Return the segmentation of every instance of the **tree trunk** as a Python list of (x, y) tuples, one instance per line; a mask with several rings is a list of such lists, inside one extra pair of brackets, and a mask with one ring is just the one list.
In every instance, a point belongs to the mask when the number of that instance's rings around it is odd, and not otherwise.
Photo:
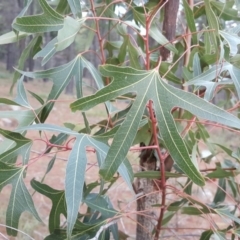
[[(140, 195), (138, 200), (137, 201), (137, 223), (136, 236), (136, 240), (147, 240), (152, 239), (152, 234), (154, 229), (157, 222), (156, 220), (158, 215), (157, 214), (157, 208), (152, 209), (154, 208), (152, 206), (158, 203), (159, 199), (159, 193), (156, 193), (157, 188), (156, 190), (155, 183), (150, 179), (145, 179), (143, 178), (138, 180), (138, 183), (137, 196)], [(146, 170), (155, 170), (157, 169), (153, 169), (150, 168)], [(149, 165), (148, 168), (150, 167)]]
[[(179, 0), (170, 0), (165, 4), (164, 11), (164, 18), (162, 31), (166, 38), (170, 41), (174, 40), (176, 33), (176, 24), (177, 16), (179, 5)], [(170, 51), (169, 50), (165, 48), (161, 48), (160, 51), (161, 56), (163, 61), (166, 61), (169, 56)]]

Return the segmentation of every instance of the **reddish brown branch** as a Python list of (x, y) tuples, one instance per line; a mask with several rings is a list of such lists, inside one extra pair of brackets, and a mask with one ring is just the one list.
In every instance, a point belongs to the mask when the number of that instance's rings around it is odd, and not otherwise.
[[(164, 16), (163, 27), (162, 29), (163, 33), (168, 40), (171, 41), (175, 38), (176, 32), (176, 22), (179, 5), (179, 0), (168, 0), (164, 7)], [(169, 50), (165, 48), (161, 48), (160, 50), (160, 54), (162, 58), (163, 61), (166, 61), (170, 53), (170, 51)]]

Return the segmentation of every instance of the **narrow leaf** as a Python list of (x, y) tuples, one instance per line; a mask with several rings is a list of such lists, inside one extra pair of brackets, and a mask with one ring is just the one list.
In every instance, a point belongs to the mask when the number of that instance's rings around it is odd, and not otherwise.
[(213, 203), (216, 204), (222, 203), (225, 199), (226, 195), (226, 179), (224, 178), (220, 178), (222, 179), (219, 179), (217, 191), (214, 197)]
[(81, 2), (80, 0), (68, 0), (68, 3), (71, 9), (71, 10), (75, 17), (81, 18), (82, 17), (82, 13)]
[(13, 31), (6, 33), (0, 36), (0, 45), (12, 43), (14, 43), (28, 36), (30, 34), (28, 34), (24, 32), (20, 32), (17, 34)]
[(22, 76), (19, 80), (17, 86), (17, 95), (15, 99), (15, 102), (22, 106), (29, 108), (31, 108), (30, 104), (29, 103), (25, 89), (23, 82), (24, 76)]
[[(24, 65), (26, 61), (31, 55), (34, 47), (39, 46), (42, 42), (42, 37), (37, 35), (29, 42), (27, 46), (22, 52), (20, 57), (19, 58), (17, 69), (22, 70), (24, 69)], [(14, 72), (13, 83), (11, 89), (12, 91), (13, 86), (17, 81), (20, 77), (20, 73), (17, 71)]]
[(190, 30), (192, 34), (192, 38), (193, 44), (197, 44), (197, 38), (195, 22), (193, 11), (191, 9), (187, 1), (185, 0), (183, 0), (183, 4), (186, 18), (187, 22), (187, 25)]

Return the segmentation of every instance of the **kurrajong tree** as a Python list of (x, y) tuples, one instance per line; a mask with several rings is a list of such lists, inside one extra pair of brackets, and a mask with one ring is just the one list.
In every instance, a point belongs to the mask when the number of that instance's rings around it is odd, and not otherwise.
[[(238, 24), (240, 5), (238, 0), (222, 1), (212, 0), (196, 1), (192, 0), (130, 1), (120, 1), (68, 0), (52, 1), (38, 0), (42, 13), (28, 16), (28, 10), (33, 0), (28, 0), (19, 15), (14, 19), (11, 32), (5, 34), (0, 37), (0, 44), (16, 43), (21, 39), (31, 39), (19, 59), (19, 65), (15, 67), (15, 72), (12, 88), (16, 87), (16, 97), (12, 100), (0, 97), (1, 105), (12, 105), (21, 106), (19, 111), (1, 111), (0, 116), (15, 118), (18, 122), (17, 128), (13, 130), (0, 129), (0, 134), (5, 138), (0, 147), (0, 190), (10, 183), (12, 187), (9, 202), (6, 212), (7, 235), (17, 236), (20, 216), (24, 211), (28, 211), (41, 221), (30, 193), (34, 191), (51, 200), (52, 205), (48, 223), (49, 235), (44, 239), (123, 239), (123, 235), (118, 228), (118, 223), (124, 215), (136, 223), (136, 239), (158, 239), (165, 236), (174, 237), (171, 221), (176, 215), (182, 221), (186, 215), (209, 223), (208, 228), (189, 229), (191, 234), (196, 233), (199, 239), (209, 239), (213, 236), (217, 239), (233, 239), (240, 237), (239, 198), (238, 172), (237, 167), (240, 158), (238, 149), (231, 149), (228, 143), (222, 144), (210, 140), (211, 130), (223, 136), (228, 130), (235, 135), (239, 133), (240, 123), (238, 116), (240, 89), (240, 63), (238, 49), (240, 28)], [(77, 117), (64, 124), (59, 118), (59, 125), (48, 124), (48, 118), (61, 94), (72, 79), (75, 80), (76, 99), (69, 104), (69, 108), (74, 112), (82, 114), (85, 126), (79, 129)], [(28, 58), (41, 59), (42, 66), (72, 44), (79, 46), (74, 58), (64, 64), (50, 69), (31, 72), (24, 71), (24, 65)], [(45, 175), (51, 175), (51, 169), (56, 161), (57, 154), (62, 151), (69, 151), (66, 168), (66, 176), (58, 176), (65, 179), (65, 189), (57, 190), (43, 182)], [(138, 209), (119, 209), (117, 205), (112, 205), (110, 190), (119, 179), (123, 179), (135, 200)], [(56, 153), (51, 161), (41, 163), (48, 165), (47, 170), (42, 180), (32, 179), (31, 184), (27, 189), (25, 178), (29, 166), (41, 160), (42, 156)], [(46, 89), (47, 98), (43, 99), (39, 94), (37, 89), (33, 92), (25, 90), (24, 77), (35, 79), (48, 79), (52, 81), (52, 89)], [(86, 182), (89, 151), (95, 153), (99, 170), (98, 181)], [(92, 124), (87, 111), (100, 104), (104, 104), (107, 118), (96, 124)], [(82, 77), (84, 68), (88, 70), (97, 90), (92, 94), (86, 95), (85, 89), (86, 79)], [(139, 171), (134, 173), (131, 160), (127, 154), (132, 150), (140, 152)], [(32, 145), (39, 141), (44, 142), (46, 147), (37, 158), (32, 156)], [(209, 185), (214, 186), (214, 196), (209, 199), (200, 199), (196, 192), (204, 193)], [(25, 136), (30, 130), (40, 134), (37, 139), (30, 139)], [(209, 158), (203, 158), (200, 151), (204, 148), (212, 152)], [(47, 32), (53, 32), (51, 42), (44, 42), (44, 37)], [(219, 152), (226, 153), (227, 160), (220, 156), (215, 162), (210, 157), (218, 156)], [(29, 99), (30, 95), (38, 101), (38, 107), (34, 107)], [(96, 66), (88, 60), (90, 56), (101, 64)], [(118, 109), (119, 103), (123, 103), (124, 108)], [(221, 221), (215, 221), (217, 215)], [(64, 215), (64, 222), (59, 218)]]

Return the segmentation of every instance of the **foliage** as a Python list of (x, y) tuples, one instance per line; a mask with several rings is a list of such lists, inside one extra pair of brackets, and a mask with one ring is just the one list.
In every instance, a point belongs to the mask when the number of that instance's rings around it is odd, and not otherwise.
[[(223, 227), (213, 224), (201, 234), (200, 239), (209, 239), (213, 234), (217, 239), (239, 236), (239, 209), (238, 205), (239, 189), (236, 177), (238, 173), (239, 154), (224, 144), (210, 142), (209, 125), (231, 130), (237, 134), (240, 127), (240, 121), (237, 115), (238, 108), (240, 69), (238, 49), (240, 28), (238, 24), (231, 28), (225, 27), (229, 21), (239, 21), (238, 11), (240, 7), (239, 1), (227, 1), (205, 0), (193, 7), (185, 0), (182, 5), (186, 20), (187, 31), (170, 42), (162, 33), (159, 26), (163, 18), (163, 8), (162, 1), (149, 1), (144, 4), (131, 1), (54, 1), (38, 0), (43, 12), (32, 16), (25, 15), (32, 1), (25, 1), (25, 7), (12, 23), (12, 31), (0, 36), (0, 44), (14, 43), (22, 39), (31, 37), (31, 41), (21, 55), (13, 83), (17, 92), (15, 100), (0, 98), (1, 106), (19, 106), (19, 111), (0, 111), (0, 118), (15, 118), (18, 122), (18, 126), (15, 130), (0, 129), (0, 134), (5, 138), (0, 147), (0, 190), (9, 184), (13, 185), (6, 215), (7, 234), (16, 236), (21, 214), (25, 211), (32, 213), (37, 220), (41, 221), (35, 207), (32, 197), (25, 185), (25, 179), (29, 166), (35, 163), (36, 159), (32, 157), (31, 151), (33, 143), (39, 140), (45, 142), (46, 148), (36, 160), (52, 152), (57, 153), (48, 164), (47, 170), (41, 181), (34, 179), (30, 180), (32, 189), (50, 199), (52, 204), (48, 222), (49, 235), (44, 239), (110, 239), (111, 234), (115, 240), (121, 237), (117, 222), (124, 214), (114, 206), (108, 192), (119, 178), (123, 178), (131, 192), (134, 175), (131, 162), (127, 155), (132, 146), (143, 142), (154, 150), (161, 167), (160, 171), (144, 171), (136, 173), (135, 178), (161, 179), (162, 203), (153, 207), (160, 208), (163, 218), (159, 217), (158, 226), (167, 225), (176, 213), (205, 217), (211, 214), (230, 220), (230, 225)], [(81, 111), (85, 126), (79, 129), (77, 119), (70, 119), (67, 123), (56, 125), (48, 124), (48, 118), (61, 94), (74, 77), (77, 97), (69, 106), (73, 112)], [(41, 64), (45, 65), (51, 58), (70, 46), (83, 35), (89, 38), (76, 44), (81, 50), (72, 60), (54, 68), (31, 72), (24, 71), (24, 64), (28, 57), (42, 58)], [(51, 175), (51, 170), (56, 161), (56, 155), (61, 151), (69, 151), (65, 180), (65, 189), (59, 190), (44, 183), (45, 175)], [(43, 99), (38, 92), (25, 91), (24, 77), (50, 79), (53, 87), (48, 91), (47, 99)], [(86, 167), (88, 163), (87, 154), (90, 150), (95, 152), (99, 169), (99, 181), (88, 183)], [(104, 103), (107, 118), (94, 125), (87, 116), (87, 110)], [(215, 197), (206, 203), (194, 197), (196, 187), (203, 191), (217, 179)], [(214, 163), (211, 159), (202, 159), (201, 154), (202, 143), (210, 151), (212, 156), (216, 156), (221, 149), (231, 158)], [(83, 77), (84, 68), (89, 71), (96, 87), (97, 91), (87, 97), (84, 91), (86, 83)], [(169, 154), (174, 161), (174, 169), (172, 173), (164, 172), (164, 161)], [(84, 56), (87, 52), (100, 60), (101, 64), (98, 69)], [(46, 32), (56, 32), (57, 36), (43, 46), (43, 40)], [(161, 61), (161, 51), (164, 47), (170, 51), (169, 59)], [(166, 189), (176, 197), (163, 207), (166, 197)], [(41, 139), (30, 139), (25, 136), (30, 131), (36, 131)], [(98, 44), (98, 50), (94, 52), (91, 48), (95, 33)], [(222, 105), (216, 100), (223, 91), (227, 97)], [(35, 108), (28, 97), (30, 94), (40, 104)], [(125, 104), (125, 108), (120, 110), (112, 102)], [(202, 17), (206, 22), (201, 30), (198, 22)], [(62, 224), (60, 217), (61, 213), (66, 218), (66, 224)], [(85, 213), (80, 207), (84, 204), (88, 207)], [(234, 200), (231, 209), (228, 199)], [(161, 227), (154, 234), (158, 237)], [(86, 36), (86, 30), (93, 33)], [(206, 169), (199, 168), (200, 164)]]

